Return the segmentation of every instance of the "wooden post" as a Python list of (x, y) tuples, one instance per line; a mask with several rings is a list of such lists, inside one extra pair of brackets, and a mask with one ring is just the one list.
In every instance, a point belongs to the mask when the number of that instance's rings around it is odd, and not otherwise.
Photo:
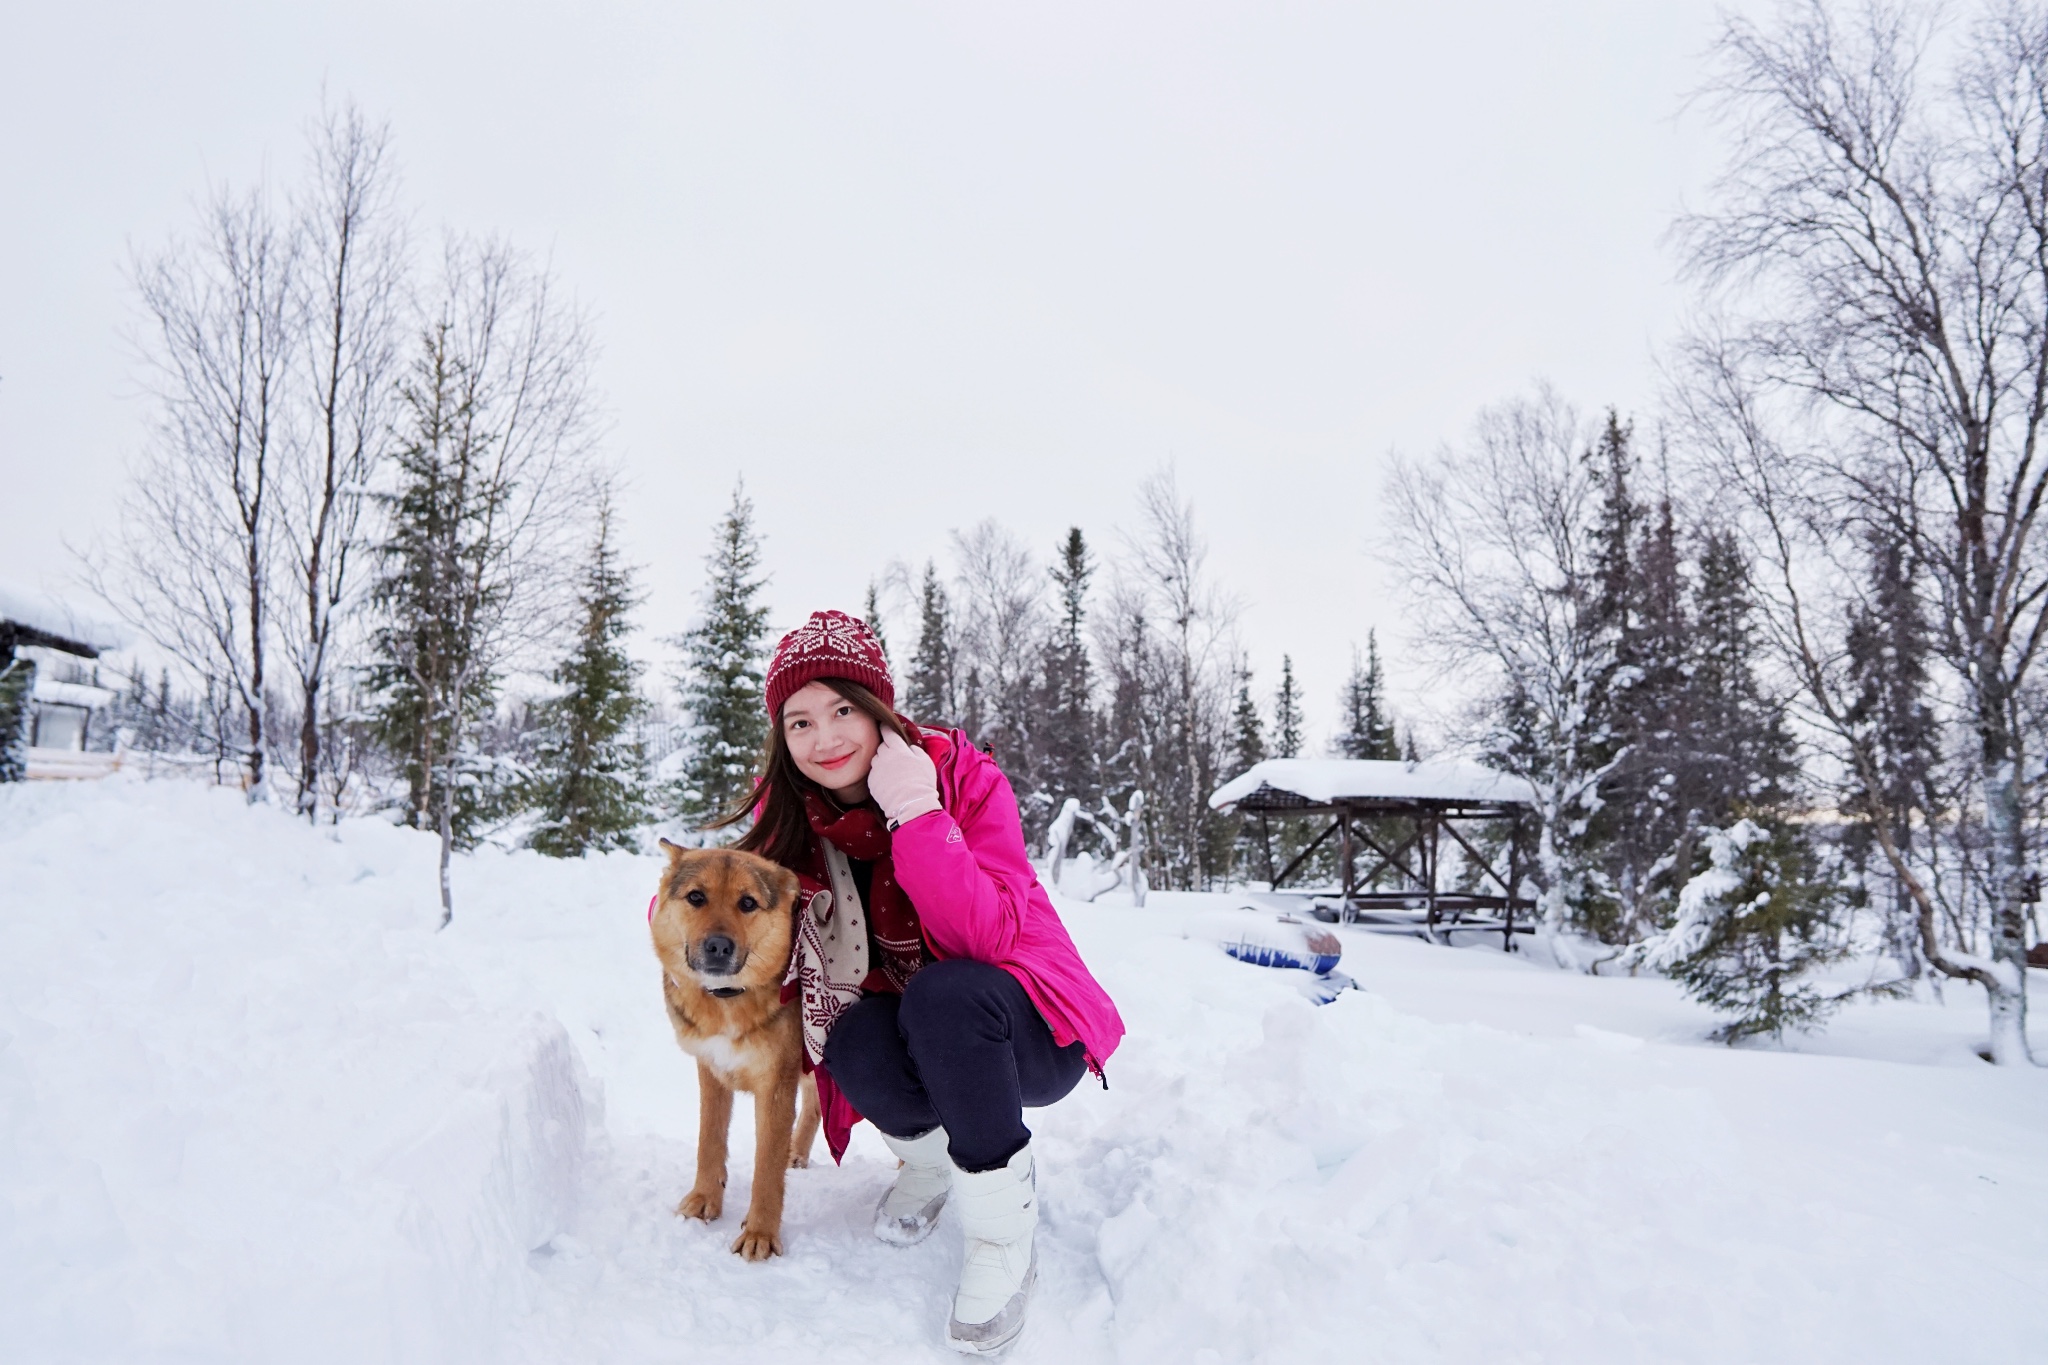
[(1432, 810), (1425, 815), (1425, 834), (1422, 842), (1427, 918), (1431, 938), (1435, 940), (1438, 920), (1437, 889), (1439, 849), (1439, 814)]
[(1516, 889), (1518, 885), (1518, 860), (1521, 826), (1520, 811), (1517, 807), (1509, 828), (1508, 869), (1506, 888), (1503, 936), (1503, 953), (1514, 951), (1513, 937)]
[(1352, 836), (1350, 811), (1348, 807), (1340, 805), (1337, 809), (1340, 837), (1339, 842), (1340, 876), (1342, 899), (1339, 918), (1340, 923), (1350, 923), (1352, 916), (1352, 900), (1354, 892), (1355, 854)]

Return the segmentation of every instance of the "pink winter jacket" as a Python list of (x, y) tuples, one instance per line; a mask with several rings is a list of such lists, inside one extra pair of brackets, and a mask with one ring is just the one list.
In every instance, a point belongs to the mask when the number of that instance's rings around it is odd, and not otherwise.
[[(1080, 1040), (1091, 1070), (1099, 1071), (1126, 1031), (1114, 1004), (1086, 968), (1027, 857), (1016, 799), (1007, 777), (960, 732), (917, 728), (922, 747), (935, 763), (942, 809), (911, 820), (892, 833), (892, 859), (895, 875), (918, 912), (927, 944), (936, 959), (965, 958), (1002, 967), (1020, 982), (1062, 1048)], [(859, 1117), (821, 1067), (818, 1074), (823, 1125), (835, 1159), (844, 1152), (848, 1133)]]

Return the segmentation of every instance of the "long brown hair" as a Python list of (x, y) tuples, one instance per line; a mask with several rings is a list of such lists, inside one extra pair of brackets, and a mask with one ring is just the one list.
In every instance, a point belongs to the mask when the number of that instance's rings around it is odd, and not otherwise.
[[(755, 822), (735, 844), (739, 850), (756, 853), (786, 867), (795, 867), (810, 847), (811, 832), (803, 794), (822, 790), (799, 770), (786, 742), (780, 714), (773, 716), (760, 762), (758, 783), (719, 818), (706, 825), (707, 829), (726, 828), (753, 817)], [(913, 746), (918, 743), (906, 719), (898, 715), (871, 690), (853, 681), (836, 678), (817, 679), (875, 721), (882, 733), (894, 733)]]

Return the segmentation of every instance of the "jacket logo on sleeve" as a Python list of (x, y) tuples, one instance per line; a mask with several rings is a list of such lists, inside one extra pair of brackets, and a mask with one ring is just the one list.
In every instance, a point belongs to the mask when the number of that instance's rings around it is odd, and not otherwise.
[(946, 843), (957, 843), (962, 841), (963, 837), (962, 832), (956, 823), (951, 828), (946, 838)]

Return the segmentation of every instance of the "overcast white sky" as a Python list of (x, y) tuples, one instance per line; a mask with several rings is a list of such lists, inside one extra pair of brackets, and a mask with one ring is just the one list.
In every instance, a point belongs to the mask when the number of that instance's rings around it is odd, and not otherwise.
[(1663, 232), (1715, 168), (1711, 129), (1680, 111), (1714, 27), (1714, 6), (1689, 0), (1401, 4), (955, 3), (578, 5), (398, 3), (36, 5), (6, 0), (0, 27), (0, 580), (64, 591), (72, 545), (99, 535), (149, 420), (122, 331), (133, 315), (125, 262), (186, 224), (207, 185), (298, 171), (304, 126), (326, 89), (390, 120), (423, 241), (445, 226), (499, 232), (543, 255), (596, 317), (613, 456), (628, 475), (627, 548), (644, 567), (651, 637), (689, 617), (712, 521), (744, 472), (766, 537), (778, 629), (820, 605), (853, 607), (887, 561), (943, 555), (948, 531), (994, 514), (1045, 553), (1072, 523), (1108, 550), (1144, 475), (1170, 460), (1193, 498), (1263, 688), (1291, 651), (1321, 733), (1353, 646), (1377, 625), (1411, 707), (1424, 680), (1400, 659), (1418, 629), (1375, 560), (1389, 452), (1423, 453), (1464, 433), (1477, 409), (1547, 378), (1582, 405), (1649, 406), (1655, 357), (1685, 305)]

